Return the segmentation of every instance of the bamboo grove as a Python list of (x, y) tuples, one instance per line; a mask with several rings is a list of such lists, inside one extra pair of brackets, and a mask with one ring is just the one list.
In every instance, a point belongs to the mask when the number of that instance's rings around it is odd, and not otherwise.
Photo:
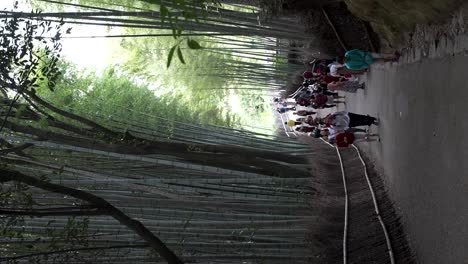
[[(57, 66), (60, 50), (61, 27), (68, 23), (66, 15), (55, 17), (61, 21), (54, 24), (45, 13), (25, 13), (3, 12), (1, 19), (3, 24), (0, 54), (2, 58), (0, 85), (2, 89), (1, 102), (2, 123), (1, 128), (1, 233), (0, 247), (3, 252), (0, 261), (8, 263), (226, 263), (283, 263), (288, 259), (294, 259), (296, 263), (308, 263), (313, 256), (308, 245), (307, 237), (309, 226), (317, 217), (310, 209), (311, 198), (314, 193), (310, 183), (310, 169), (304, 157), (310, 150), (297, 142), (282, 140), (268, 135), (215, 126), (166, 121), (163, 117), (153, 116), (149, 117), (153, 122), (140, 122), (138, 118), (128, 120), (110, 119), (99, 116), (81, 116), (51, 103), (36, 94), (37, 82), (45, 82), (52, 91), (59, 74)], [(77, 13), (72, 19), (91, 17)]]
[[(134, 5), (109, 0), (102, 2), (41, 0), (63, 7), (55, 12), (36, 12), (0, 11), (0, 112), (2, 116), (0, 130), (0, 247), (2, 263), (259, 263), (336, 263), (342, 259), (343, 188), (335, 151), (320, 142), (303, 142), (256, 132), (171, 119), (165, 116), (116, 105), (115, 110), (131, 112), (127, 117), (102, 115), (96, 110), (83, 115), (64, 105), (54, 104), (37, 91), (40, 85), (54, 91), (61, 76), (60, 67), (61, 39), (68, 37), (66, 28), (75, 24), (89, 24), (126, 29), (126, 34), (82, 37), (154, 38), (170, 36), (179, 41), (173, 50), (182, 62), (188, 50), (225, 56), (224, 61), (206, 68), (205, 73), (229, 79), (229, 87), (204, 87), (208, 89), (230, 89), (260, 93), (277, 92), (286, 79), (304, 67), (292, 59), (308, 55), (306, 48), (291, 48), (291, 43), (307, 39), (297, 21), (287, 17), (264, 17), (259, 6), (245, 6), (246, 1), (224, 1), (228, 6), (204, 1), (135, 1)], [(361, 189), (357, 195), (356, 212), (356, 241), (349, 251), (357, 256), (373, 254), (372, 259), (387, 259), (387, 251), (370, 250), (360, 245), (382, 245), (382, 240), (368, 234), (369, 226), (365, 220), (372, 211), (363, 202)], [(390, 222), (390, 237), (400, 245), (395, 253), (397, 259), (407, 263), (409, 254), (397, 219), (387, 198), (382, 216)], [(362, 168), (353, 165), (348, 172), (358, 178)], [(377, 193), (386, 196), (381, 184)]]

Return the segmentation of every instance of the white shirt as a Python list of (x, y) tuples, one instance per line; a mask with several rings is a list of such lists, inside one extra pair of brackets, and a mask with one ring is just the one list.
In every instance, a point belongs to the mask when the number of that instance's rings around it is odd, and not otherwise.
[(334, 129), (345, 130), (348, 128), (349, 128), (350, 119), (347, 111), (341, 111), (333, 114), (334, 116), (333, 123), (332, 121), (332, 126)]
[(338, 73), (338, 69), (339, 69), (345, 66), (343, 65), (345, 64), (335, 64), (330, 66), (330, 75), (334, 77), (338, 77), (342, 76)]

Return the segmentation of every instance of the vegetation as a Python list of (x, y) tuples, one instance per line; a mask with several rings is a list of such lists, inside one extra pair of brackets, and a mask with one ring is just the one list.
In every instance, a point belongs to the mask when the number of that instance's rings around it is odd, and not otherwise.
[[(340, 257), (342, 226), (342, 182), (335, 177), (338, 166), (332, 165), (335, 154), (327, 145), (318, 144), (312, 149), (300, 142), (237, 128), (237, 124), (259, 125), (254, 116), (267, 116), (268, 95), (281, 89), (283, 81), (303, 67), (296, 59), (309, 52), (301, 46), (291, 50), (288, 41), (307, 38), (299, 33), (301, 28), (293, 28), (289, 19), (260, 20), (258, 7), (245, 6), (245, 1), (229, 1), (229, 6), (220, 6), (198, 0), (139, 1), (136, 6), (109, 0), (98, 4), (88, 1), (63, 1), (64, 8), (49, 12), (3, 12), (0, 43), (0, 112), (2, 116), (0, 147), (0, 243), (1, 261), (8, 263), (256, 263), (336, 263)], [(100, 73), (80, 70), (60, 58), (62, 32), (64, 24), (85, 25), (90, 24), (122, 29), (101, 37), (122, 38), (118, 61)], [(247, 119), (221, 109), (225, 106), (242, 107), (249, 113)], [(359, 238), (368, 238), (364, 225), (358, 225)], [(368, 245), (382, 244), (378, 239), (369, 239)], [(358, 255), (364, 250), (358, 246), (353, 252)], [(388, 255), (372, 250), (374, 255)]]
[(350, 10), (357, 16), (364, 20), (369, 21), (374, 29), (384, 38), (392, 44), (396, 44), (401, 41), (402, 33), (412, 31), (416, 24), (424, 24), (433, 23), (445, 18), (464, 2), (463, 0), (453, 0), (447, 1), (431, 0), (427, 1), (419, 0), (406, 0), (402, 1), (386, 0), (355, 0), (351, 1), (345, 0)]
[[(304, 159), (294, 156), (308, 150), (299, 143), (279, 140), (268, 135), (185, 121), (202, 116), (176, 108), (180, 104), (146, 89), (151, 76), (134, 74), (134, 80), (124, 76), (125, 66), (106, 69), (102, 77), (78, 72), (71, 66), (59, 61), (61, 24), (56, 25), (39, 14), (10, 13), (1, 18), (3, 23), (0, 53), (2, 68), (0, 72), (2, 127), (2, 143), (0, 169), (3, 203), (1, 223), (4, 239), (0, 242), (1, 260), (10, 263), (72, 263), (95, 262), (105, 263), (156, 262), (181, 263), (185, 261), (215, 260), (224, 263), (246, 261), (281, 263), (286, 259), (296, 259), (298, 263), (306, 263), (312, 257), (306, 246), (305, 231), (313, 217), (304, 204), (312, 193), (307, 184), (309, 174)], [(254, 63), (243, 61), (255, 73)], [(221, 53), (223, 58), (229, 58), (229, 53)], [(161, 116), (165, 110), (170, 117)]]
[[(112, 124), (112, 120), (128, 120), (129, 124), (136, 121), (156, 126), (150, 118), (156, 116), (160, 118), (161, 128), (165, 126), (169, 129), (174, 121), (196, 123), (212, 124), (228, 126), (233, 126), (235, 121), (227, 114), (223, 116), (223, 111), (210, 104), (197, 105), (186, 101), (187, 96), (183, 95), (181, 90), (157, 96), (158, 90), (152, 90), (142, 81), (131, 80), (124, 74), (120, 72), (118, 67), (105, 69), (101, 74), (80, 72), (74, 69), (69, 65), (63, 64), (60, 69), (67, 73), (58, 80), (55, 91), (51, 91), (42, 83), (38, 89), (38, 95), (72, 112), (98, 120), (105, 123)], [(144, 112), (147, 116), (140, 116)]]
[[(136, 6), (117, 4), (110, 1), (97, 3), (83, 0), (72, 7), (83, 12), (69, 12), (45, 13), (38, 15), (49, 20), (63, 19), (71, 24), (90, 24), (108, 26), (114, 28), (107, 37), (122, 36), (121, 49), (116, 54), (126, 54), (124, 58), (119, 58), (117, 67), (112, 67), (124, 76), (129, 75), (134, 79), (149, 85), (150, 89), (163, 98), (177, 98), (178, 105), (183, 106), (199, 117), (191, 120), (197, 122), (238, 127), (260, 127), (271, 128), (273, 118), (268, 106), (270, 95), (281, 88), (281, 83), (288, 79), (291, 74), (295, 74), (301, 66), (288, 64), (287, 55), (289, 49), (287, 43), (268, 36), (278, 36), (296, 38), (302, 38), (301, 34), (293, 34), (285, 21), (269, 21), (263, 26), (257, 25), (257, 9), (236, 3), (214, 9), (209, 7), (206, 13), (199, 14), (196, 19), (189, 16), (174, 17), (178, 6), (168, 1), (161, 2), (157, 5), (152, 5), (144, 1), (139, 1)], [(168, 14), (158, 16), (163, 5), (168, 8)], [(306, 52), (298, 48), (295, 53)], [(174, 25), (167, 21), (170, 16)], [(174, 66), (165, 69), (170, 63)], [(180, 25), (185, 31), (178, 30)], [(35, 1), (41, 4), (45, 1)]]

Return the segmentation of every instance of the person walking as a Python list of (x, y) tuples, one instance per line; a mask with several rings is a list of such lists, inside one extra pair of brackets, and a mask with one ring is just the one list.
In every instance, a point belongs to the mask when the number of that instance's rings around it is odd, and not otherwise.
[(335, 143), (337, 147), (345, 148), (355, 143), (356, 143), (364, 141), (370, 142), (368, 141), (379, 141), (379, 138), (377, 134), (368, 134), (370, 133), (363, 134), (359, 134), (355, 132), (351, 131), (345, 131), (337, 134), (332, 142), (329, 143)]
[(318, 108), (322, 108), (327, 105), (333, 104), (337, 104), (341, 103), (345, 104), (345, 101), (339, 99), (343, 99), (346, 97), (340, 96), (329, 96), (322, 94), (318, 94), (314, 96), (311, 99), (312, 104)]
[(277, 109), (276, 109), (278, 113), (286, 113), (286, 112), (291, 110), (295, 111), (296, 109), (296, 107), (277, 107)]
[(300, 110), (292, 113), (299, 116), (305, 116), (317, 114), (315, 113), (317, 112), (304, 110)]
[(354, 93), (359, 89), (364, 89), (364, 84), (360, 84), (358, 81), (342, 81), (338, 82), (332, 82), (327, 85), (327, 89), (333, 91), (341, 91)]
[(349, 128), (345, 130), (337, 129), (330, 127), (328, 128), (321, 129), (314, 131), (313, 136), (317, 138), (321, 137), (326, 139), (329, 143), (334, 144), (338, 147), (347, 147), (355, 143), (363, 141), (374, 141), (379, 140), (378, 134), (370, 134), (367, 130), (355, 128)]
[(377, 61), (396, 61), (399, 57), (398, 53), (391, 54), (385, 53), (378, 53), (368, 52), (357, 49), (352, 49), (354, 50), (347, 51), (344, 56), (344, 64), (347, 69), (359, 71), (360, 70), (365, 70), (373, 63)]
[(364, 126), (379, 125), (377, 118), (367, 115), (357, 114), (345, 111), (337, 112), (330, 114), (323, 118), (316, 118), (312, 121), (314, 125), (323, 125), (327, 127), (331, 127), (335, 129), (345, 130), (352, 127)]
[(305, 133), (309, 133), (313, 132), (316, 128), (311, 126), (307, 126), (301, 125), (303, 126), (299, 126), (295, 128), (295, 131), (298, 132)]

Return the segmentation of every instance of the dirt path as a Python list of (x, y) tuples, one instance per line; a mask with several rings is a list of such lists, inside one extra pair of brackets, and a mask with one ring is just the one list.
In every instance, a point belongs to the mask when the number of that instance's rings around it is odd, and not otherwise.
[(468, 36), (461, 36), (452, 42), (446, 41), (436, 50), (434, 46), (428, 50), (412, 50), (398, 63), (373, 66), (367, 77), (367, 89), (347, 96), (347, 109), (352, 112), (373, 114), (381, 119), (381, 126), (372, 130), (381, 134), (381, 143), (367, 143), (359, 145), (375, 160), (378, 167), (382, 168), (385, 180), (392, 196), (403, 215), (403, 221), (409, 236), (410, 242), (415, 250), (418, 258), (423, 263), (468, 263), (468, 186), (468, 52)]

